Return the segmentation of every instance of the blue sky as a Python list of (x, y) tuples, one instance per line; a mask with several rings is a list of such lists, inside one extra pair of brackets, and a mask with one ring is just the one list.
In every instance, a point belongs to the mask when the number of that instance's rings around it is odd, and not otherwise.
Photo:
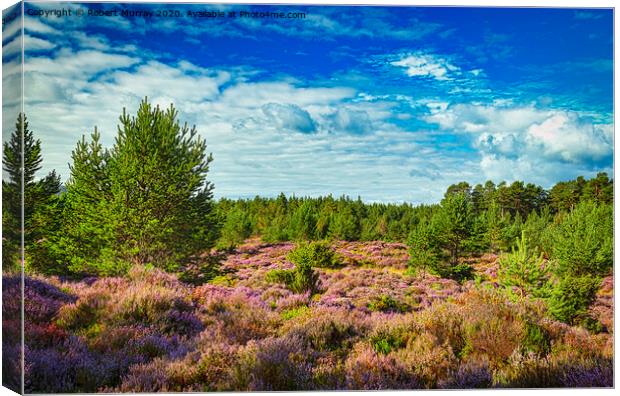
[[(97, 125), (105, 143), (112, 144), (122, 107), (133, 113), (142, 97), (165, 106), (172, 102), (180, 110), (180, 119), (196, 125), (215, 158), (209, 176), (215, 184), (216, 197), (276, 196), (279, 192), (300, 195), (345, 194), (371, 201), (437, 202), (449, 184), (461, 181), (478, 182), (523, 180), (551, 187), (555, 182), (605, 171), (613, 175), (613, 11), (603, 9), (390, 7), (262, 6), (70, 4), (27, 4), (26, 9), (49, 10), (60, 8), (153, 11), (170, 8), (182, 12), (182, 18), (26, 16), (25, 23), (25, 107), (32, 128), (43, 141), (44, 171), (54, 168), (66, 180), (70, 153), (78, 139)], [(186, 11), (305, 12), (305, 19), (229, 18), (189, 18)], [(16, 81), (18, 48), (16, 23), (4, 27), (3, 83), (9, 87)], [(3, 135), (11, 131), (15, 117), (4, 117)], [(5, 101), (5, 115), (12, 110), (10, 102)]]

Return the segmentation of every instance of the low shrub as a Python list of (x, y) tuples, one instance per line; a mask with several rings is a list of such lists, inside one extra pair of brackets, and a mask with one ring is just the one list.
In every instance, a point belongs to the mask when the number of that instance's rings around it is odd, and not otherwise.
[(307, 266), (319, 268), (338, 268), (342, 266), (342, 263), (335, 252), (331, 247), (329, 243), (324, 241), (319, 241), (317, 242), (313, 242), (300, 244), (288, 254), (287, 259), (299, 266)]
[(303, 317), (301, 321), (294, 323), (280, 330), (284, 333), (296, 337), (303, 342), (306, 347), (316, 351), (336, 351), (342, 353), (346, 353), (354, 344), (368, 333), (371, 327), (371, 323), (365, 315), (360, 312), (353, 311), (353, 312), (341, 309), (323, 309), (314, 309), (313, 315)]
[(360, 342), (346, 360), (345, 365), (346, 387), (351, 390), (386, 390), (409, 389), (416, 389), (421, 388), (420, 381), (414, 373), (400, 361), (391, 354), (380, 354), (367, 345)]
[(368, 309), (371, 311), (388, 312), (407, 312), (408, 306), (396, 300), (392, 297), (388, 295), (383, 294), (371, 300), (368, 305)]
[(548, 300), (549, 310), (553, 317), (565, 323), (574, 324), (586, 318), (588, 308), (594, 300), (597, 291), (600, 284), (600, 278), (589, 275), (578, 277), (568, 277), (560, 280), (554, 287), (550, 299)]
[(311, 295), (318, 291), (319, 287), (319, 274), (313, 270), (312, 266), (306, 262), (299, 262), (294, 269), (286, 270), (272, 270), (267, 273), (265, 277), (266, 281), (272, 283), (284, 283), (289, 289), (295, 293), (302, 293), (309, 292)]

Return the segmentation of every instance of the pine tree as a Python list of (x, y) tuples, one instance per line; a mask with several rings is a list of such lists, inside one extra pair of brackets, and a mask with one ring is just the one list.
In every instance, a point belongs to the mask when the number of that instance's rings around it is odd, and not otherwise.
[(511, 253), (503, 255), (499, 261), (500, 267), (498, 278), (503, 285), (510, 288), (513, 287), (518, 289), (521, 297), (525, 295), (530, 295), (536, 297), (546, 297), (549, 291), (548, 272), (544, 265), (544, 259), (542, 253), (537, 253), (538, 249), (533, 249), (529, 246), (525, 231), (522, 231), (521, 239), (517, 239), (516, 244), (512, 249)]
[(471, 235), (473, 222), (473, 215), (471, 202), (467, 193), (460, 192), (448, 195), (442, 200), (441, 209), (434, 218), (441, 236), (444, 240), (444, 245), (449, 251), (451, 264), (456, 265), (461, 252), (461, 248), (464, 241)]
[(123, 110), (114, 146), (106, 151), (99, 141), (99, 135), (96, 130), (89, 143), (83, 137), (72, 154), (71, 178), (67, 187), (67, 222), (58, 243), (67, 250), (71, 264), (71, 271), (104, 274), (122, 272), (132, 264), (151, 264), (171, 271), (198, 259), (199, 255), (213, 246), (219, 235), (219, 221), (215, 211), (212, 194), (212, 184), (205, 180), (212, 157), (206, 153), (206, 144), (197, 134), (196, 129), (178, 123), (176, 110), (172, 106), (166, 110), (151, 106), (146, 99), (140, 105), (136, 117), (131, 117)]
[[(21, 239), (23, 231), (25, 253), (28, 254), (34, 244), (46, 235), (41, 231), (49, 221), (54, 220), (45, 215), (47, 207), (60, 189), (60, 179), (53, 170), (44, 179), (36, 180), (35, 175), (42, 168), (41, 143), (39, 139), (35, 139), (24, 114), (20, 114), (17, 119), (16, 127), (9, 141), (5, 142), (3, 146), (3, 169), (8, 175), (8, 180), (3, 180), (3, 265), (6, 269), (15, 268), (19, 262)], [(22, 221), (22, 197), (23, 199), (23, 224)]]
[(112, 198), (111, 188), (108, 165), (110, 161), (110, 152), (103, 147), (100, 141), (100, 135), (95, 127), (89, 142), (84, 135), (72, 152), (72, 162), (70, 166), (71, 175), (66, 185), (67, 189), (64, 205), (62, 230), (54, 238), (55, 250), (58, 254), (57, 263), (67, 262), (69, 272), (80, 273), (91, 273), (108, 275), (121, 273), (128, 268), (119, 264), (116, 259), (118, 250), (114, 245), (114, 228), (115, 214), (109, 204)]
[(585, 201), (578, 204), (573, 211), (568, 214), (559, 225), (552, 230), (552, 257), (556, 262), (554, 273), (560, 278), (586, 275), (590, 274), (604, 276), (608, 275), (613, 267), (613, 207), (609, 205), (598, 205), (590, 201)]
[(225, 220), (222, 227), (220, 239), (217, 241), (218, 248), (225, 250), (231, 250), (245, 241), (252, 233), (252, 223), (246, 211), (238, 207), (235, 207), (228, 211), (225, 216)]

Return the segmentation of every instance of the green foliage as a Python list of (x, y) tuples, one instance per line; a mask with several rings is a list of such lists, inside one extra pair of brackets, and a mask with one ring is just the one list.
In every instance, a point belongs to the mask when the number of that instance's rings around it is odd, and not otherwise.
[(292, 215), (289, 225), (289, 229), (290, 235), (293, 240), (311, 240), (315, 239), (316, 216), (314, 208), (311, 201), (304, 201)]
[(458, 263), (458, 259), (461, 253), (461, 246), (465, 239), (469, 237), (472, 231), (473, 215), (471, 201), (469, 197), (463, 193), (457, 193), (446, 196), (441, 204), (441, 209), (433, 218), (438, 235), (444, 248), (449, 250), (450, 264), (455, 265)]
[(573, 276), (579, 276), (587, 274), (606, 275), (611, 271), (613, 264), (613, 207), (607, 204), (599, 205), (590, 201), (585, 201), (576, 205), (573, 211), (566, 215), (563, 220), (553, 231), (552, 236), (553, 240), (552, 257), (558, 262), (553, 271), (560, 277)]
[(446, 195), (439, 209), (434, 212), (430, 221), (421, 221), (411, 233), (408, 240), (410, 247), (410, 272), (414, 273), (419, 269), (423, 269), (440, 276), (461, 280), (471, 277), (473, 271), (470, 265), (457, 261), (463, 252), (463, 244), (472, 234), (474, 220), (470, 198), (464, 192), (456, 192)]
[(405, 346), (406, 342), (405, 338), (396, 332), (387, 331), (383, 330), (380, 330), (371, 335), (369, 340), (371, 345), (376, 352), (380, 354), (386, 355), (395, 350), (397, 350)]
[(526, 320), (525, 325), (525, 335), (522, 341), (522, 347), (525, 351), (532, 352), (539, 355), (545, 355), (549, 353), (551, 349), (551, 338), (548, 332), (543, 328), (535, 323)]
[(333, 239), (351, 241), (359, 239), (360, 233), (360, 227), (359, 218), (354, 213), (350, 206), (345, 206), (343, 209), (332, 216), (329, 226), (329, 234)]
[(409, 261), (409, 270), (412, 275), (421, 270), (425, 272), (429, 271), (436, 272), (441, 256), (441, 251), (439, 245), (439, 241), (429, 221), (423, 220), (413, 229), (409, 236), (408, 240), (410, 260)]
[(267, 282), (278, 283), (284, 283), (292, 292), (299, 293), (309, 292), (313, 294), (318, 290), (319, 280), (319, 274), (313, 269), (313, 265), (318, 258), (312, 256), (313, 248), (310, 248), (308, 244), (297, 249), (290, 253), (288, 257), (295, 265), (295, 269), (285, 270), (272, 270), (267, 273), (265, 278)]
[(613, 203), (613, 181), (609, 179), (606, 173), (601, 172), (597, 174), (596, 178), (586, 180), (581, 176), (573, 180), (565, 182), (560, 182), (553, 186), (549, 193), (549, 199), (551, 206), (555, 212), (566, 211), (571, 211), (580, 201), (592, 201), (600, 205)]
[(237, 208), (234, 209), (227, 212), (226, 219), (222, 226), (221, 235), (217, 243), (217, 248), (224, 250), (230, 250), (243, 243), (252, 233), (252, 224), (251, 220), (246, 212)]
[(212, 157), (206, 153), (206, 143), (198, 137), (195, 129), (180, 125), (176, 118), (178, 113), (172, 106), (166, 110), (154, 108), (146, 100), (141, 103), (135, 118), (123, 112), (114, 146), (109, 150), (102, 148), (97, 130), (92, 134), (90, 143), (83, 137), (72, 154), (71, 176), (67, 186), (67, 195), (64, 216), (65, 222), (55, 241), (58, 252), (63, 252), (70, 271), (100, 274), (123, 273), (130, 265), (151, 263), (167, 270), (173, 270), (198, 259), (199, 255), (214, 245), (219, 229), (212, 201), (212, 185), (205, 180)]
[(262, 237), (262, 241), (274, 243), (277, 242), (281, 242), (289, 240), (288, 225), (286, 218), (282, 215), (278, 214), (273, 218), (269, 224), (264, 230)]
[[(48, 236), (50, 230), (54, 229), (54, 222), (57, 218), (56, 213), (50, 206), (55, 205), (60, 188), (60, 179), (53, 170), (45, 177), (36, 181), (35, 175), (41, 168), (42, 157), (40, 140), (34, 138), (34, 134), (30, 129), (25, 115), (20, 114), (17, 119), (16, 127), (8, 141), (3, 143), (3, 169), (9, 177), (2, 182), (3, 220), (3, 267), (4, 271), (18, 270), (20, 266), (22, 229), (23, 233), (25, 256), (27, 268), (45, 272), (45, 268), (39, 265), (38, 257), (46, 258), (48, 253), (43, 244)], [(22, 222), (22, 208), (23, 210), (23, 225)]]
[(380, 312), (403, 312), (407, 311), (407, 306), (401, 303), (390, 296), (385, 294), (381, 295), (369, 302), (368, 307), (369, 311)]
[(549, 291), (548, 272), (544, 265), (544, 260), (542, 253), (537, 255), (537, 250), (529, 248), (525, 230), (522, 233), (521, 238), (516, 240), (516, 247), (513, 246), (512, 253), (502, 255), (499, 261), (500, 267), (498, 274), (498, 279), (500, 283), (508, 288), (516, 287), (519, 291), (521, 296), (526, 295), (530, 295), (536, 297), (546, 297)]
[(493, 252), (497, 252), (501, 250), (503, 238), (502, 237), (503, 230), (507, 224), (507, 216), (502, 215), (500, 207), (495, 201), (491, 201), (486, 212), (483, 214), (486, 221), (486, 232), (485, 236), (488, 243), (489, 249)]
[(304, 305), (286, 310), (281, 313), (281, 317), (285, 320), (289, 320), (297, 318), (301, 316), (307, 315), (312, 311), (309, 307)]
[(322, 268), (337, 268), (342, 266), (341, 262), (338, 258), (335, 252), (331, 247), (328, 242), (322, 241), (317, 242), (301, 243), (288, 254), (287, 259), (297, 265), (307, 265), (311, 267)]
[(553, 220), (548, 206), (539, 212), (531, 212), (522, 226), (522, 232), (525, 232), (527, 236), (528, 244), (531, 248), (536, 249), (546, 255), (549, 256), (551, 244), (548, 231), (549, 227)]
[(597, 290), (600, 285), (600, 279), (592, 275), (586, 275), (578, 277), (569, 277), (561, 279), (554, 288), (548, 303), (550, 312), (556, 319), (569, 324), (574, 324), (579, 322), (585, 318), (587, 314), (587, 309), (594, 299)]

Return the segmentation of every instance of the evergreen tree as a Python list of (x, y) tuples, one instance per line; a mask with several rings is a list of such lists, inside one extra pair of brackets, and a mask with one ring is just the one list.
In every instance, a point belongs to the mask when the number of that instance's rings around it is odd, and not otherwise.
[(219, 224), (212, 198), (212, 185), (205, 180), (212, 157), (206, 154), (206, 143), (197, 136), (197, 129), (178, 124), (176, 111), (173, 106), (165, 110), (151, 106), (145, 99), (140, 105), (136, 117), (131, 117), (123, 110), (115, 143), (111, 150), (104, 150), (99, 141), (99, 134), (95, 131), (89, 143), (83, 138), (72, 154), (71, 178), (67, 187), (67, 220), (62, 235), (58, 238), (60, 246), (67, 251), (72, 272), (111, 273), (122, 272), (131, 264), (152, 264), (171, 271), (198, 259), (199, 255), (213, 246), (219, 234)]
[(329, 227), (329, 233), (332, 239), (351, 241), (359, 239), (360, 231), (360, 223), (358, 218), (350, 206), (344, 206), (342, 209), (337, 211), (332, 218)]
[(239, 208), (232, 208), (226, 215), (221, 231), (221, 235), (217, 245), (220, 249), (230, 250), (243, 243), (252, 233), (252, 223), (247, 212)]
[[(5, 142), (3, 146), (3, 168), (8, 176), (8, 180), (3, 180), (3, 268), (8, 269), (15, 268), (19, 265), (21, 238), (23, 233), (25, 254), (28, 255), (33, 245), (46, 236), (43, 231), (47, 224), (53, 220), (46, 208), (60, 191), (60, 179), (53, 170), (43, 179), (36, 180), (35, 175), (42, 168), (41, 143), (39, 139), (35, 139), (24, 114), (20, 114), (17, 120), (16, 127), (9, 141)], [(22, 221), (22, 197), (23, 199), (23, 224)]]
[(408, 238), (409, 252), (410, 256), (409, 269), (412, 274), (416, 274), (421, 270), (423, 274), (429, 272), (439, 275), (441, 274), (440, 264), (442, 259), (442, 253), (439, 239), (433, 226), (428, 220), (424, 219), (412, 230)]
[(315, 240), (316, 218), (315, 210), (311, 201), (309, 200), (304, 200), (301, 204), (295, 211), (292, 216), (290, 221), (289, 228), (290, 232), (289, 233), (291, 238), (295, 240)]
[(442, 200), (441, 209), (434, 218), (437, 224), (438, 230), (444, 242), (444, 246), (449, 252), (450, 260), (450, 264), (454, 265), (458, 264), (458, 259), (461, 253), (461, 248), (464, 241), (471, 235), (473, 222), (473, 215), (471, 201), (468, 195), (463, 192), (448, 195)]
[(613, 266), (613, 209), (611, 205), (598, 205), (590, 201), (585, 201), (578, 204), (572, 212), (568, 214), (558, 226), (552, 231), (552, 257), (556, 262), (555, 271), (556, 275), (562, 278), (589, 274), (605, 276), (610, 272)]
[(509, 288), (515, 288), (519, 291), (521, 298), (525, 295), (530, 295), (536, 297), (546, 297), (549, 291), (549, 286), (547, 272), (548, 272), (544, 265), (544, 259), (541, 252), (539, 254), (537, 249), (532, 249), (528, 244), (525, 231), (523, 231), (520, 239), (516, 240), (516, 245), (512, 247), (512, 252), (501, 257), (499, 261), (500, 267), (498, 277), (500, 283)]

